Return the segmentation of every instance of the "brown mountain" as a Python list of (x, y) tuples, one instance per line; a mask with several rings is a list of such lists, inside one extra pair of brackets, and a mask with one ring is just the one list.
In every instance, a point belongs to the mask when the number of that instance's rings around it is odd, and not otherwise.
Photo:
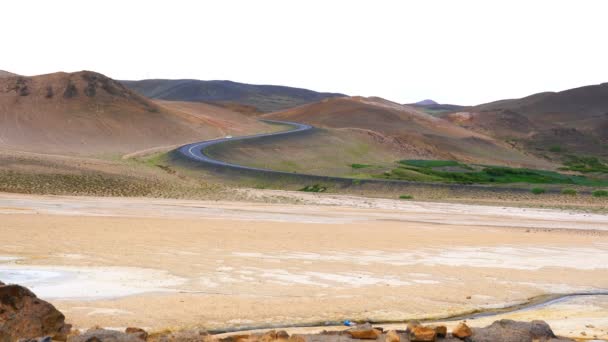
[(10, 77), (17, 76), (18, 76), (18, 75), (8, 72), (9, 71), (0, 70), (0, 78)]
[(204, 104), (195, 104), (155, 102), (130, 90), (118, 82), (98, 73), (87, 71), (72, 73), (56, 73), (31, 77), (13, 76), (0, 78), (0, 148), (45, 153), (60, 153), (93, 154), (130, 152), (159, 146), (177, 144), (220, 136), (228, 133), (235, 134), (263, 130), (266, 126), (244, 116), (224, 109)]
[[(375, 144), (380, 144), (384, 150), (390, 150), (392, 155), (402, 159), (411, 158), (451, 159), (472, 162), (494, 164), (527, 165), (531, 166), (539, 164), (539, 160), (523, 154), (506, 144), (478, 132), (472, 131), (426, 113), (410, 106), (399, 104), (378, 98), (349, 97), (351, 98), (333, 98), (283, 111), (264, 115), (265, 118), (308, 123), (343, 136), (348, 135), (359, 141), (371, 140)], [(336, 154), (340, 154), (340, 147), (336, 145)]]
[(571, 153), (593, 154), (608, 157), (608, 106), (608, 83), (583, 87), (558, 92), (545, 92), (518, 99), (504, 100), (467, 108), (447, 115), (447, 119), (462, 126), (503, 139), (507, 139), (520, 143), (525, 147), (543, 153), (552, 150), (567, 151)]

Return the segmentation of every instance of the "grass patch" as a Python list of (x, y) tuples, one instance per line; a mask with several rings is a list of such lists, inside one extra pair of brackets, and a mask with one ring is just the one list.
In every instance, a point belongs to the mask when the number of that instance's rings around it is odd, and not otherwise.
[(413, 199), (414, 197), (410, 195), (401, 195), (400, 194), (399, 199), (408, 200)]
[(554, 171), (538, 170), (523, 168), (514, 168), (499, 166), (476, 166), (477, 170), (472, 166), (454, 161), (430, 160), (401, 160), (398, 167), (373, 177), (378, 178), (425, 182), (440, 182), (466, 184), (511, 184), (516, 183), (539, 184), (567, 184), (587, 186), (601, 186), (608, 185), (608, 180), (595, 179), (577, 175), (562, 174)]
[(356, 169), (360, 169), (372, 167), (372, 165), (366, 164), (358, 164), (354, 163), (356, 164), (350, 164), (351, 168)]
[(399, 162), (400, 164), (411, 166), (425, 168), (443, 167), (452, 166), (467, 166), (456, 161), (446, 160), (403, 160)]
[(592, 196), (597, 197), (608, 197), (608, 191), (604, 190), (597, 190), (592, 192)]
[(549, 147), (549, 151), (555, 153), (560, 153), (565, 151), (562, 147), (558, 145), (554, 145)]
[(326, 192), (328, 188), (325, 186), (319, 184), (316, 184), (312, 185), (308, 185), (298, 191), (311, 192), (317, 193)]
[(596, 157), (590, 157), (569, 155), (564, 163), (565, 167), (561, 168), (563, 170), (576, 171), (584, 173), (608, 173), (608, 165), (600, 160)]
[(543, 188), (536, 187), (531, 189), (531, 193), (535, 194), (536, 195), (544, 194), (547, 191)]
[(576, 190), (572, 189), (562, 189), (561, 194), (566, 195), (574, 196), (577, 195), (578, 192)]

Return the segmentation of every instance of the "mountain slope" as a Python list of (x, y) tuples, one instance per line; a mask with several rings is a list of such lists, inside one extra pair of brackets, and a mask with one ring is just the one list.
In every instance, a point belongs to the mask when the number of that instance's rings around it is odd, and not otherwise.
[(504, 100), (461, 109), (460, 112), (448, 114), (446, 118), (455, 123), (503, 139), (508, 139), (519, 142), (526, 148), (544, 153), (553, 149), (577, 153), (590, 154), (608, 157), (608, 108), (608, 83), (583, 87), (558, 92), (548, 92), (536, 94), (520, 99)]
[[(285, 165), (285, 170), (294, 171), (306, 171), (307, 167), (314, 165), (315, 171), (319, 173), (336, 175), (350, 171), (350, 164), (361, 163), (361, 164), (390, 165), (400, 159), (446, 159), (485, 164), (498, 164), (536, 167), (552, 167), (548, 163), (515, 150), (511, 146), (479, 133), (471, 131), (415, 109), (379, 98), (351, 97), (353, 98), (333, 98), (276, 113), (266, 114), (263, 118), (307, 123), (322, 128), (312, 136), (303, 136), (280, 142), (269, 141), (254, 145), (241, 146), (237, 149), (217, 151), (218, 155), (236, 162), (252, 163), (245, 158), (254, 160), (256, 166), (273, 165)], [(300, 165), (299, 169), (293, 166)]]
[(9, 77), (18, 76), (18, 75), (8, 72), (9, 71), (0, 70), (0, 78), (4, 78)]
[(229, 81), (174, 80), (151, 79), (138, 81), (121, 81), (125, 86), (150, 98), (175, 101), (219, 102), (224, 103), (235, 103), (254, 107), (263, 112), (271, 112), (321, 100), (325, 98), (345, 96), (343, 94), (329, 93), (321, 93), (305, 89), (270, 85), (258, 85), (246, 84)]
[[(0, 148), (45, 153), (70, 154), (90, 154), (131, 152), (152, 147), (182, 143), (220, 136), (228, 132), (235, 133), (250, 130), (256, 131), (263, 130), (266, 126), (246, 117), (210, 105), (198, 104), (198, 114), (192, 113), (193, 109), (175, 108), (175, 104), (156, 103), (128, 89), (121, 84), (103, 75), (88, 71), (73, 73), (58, 73), (29, 77), (14, 76), (0, 79)], [(215, 112), (205, 115), (211, 107)]]

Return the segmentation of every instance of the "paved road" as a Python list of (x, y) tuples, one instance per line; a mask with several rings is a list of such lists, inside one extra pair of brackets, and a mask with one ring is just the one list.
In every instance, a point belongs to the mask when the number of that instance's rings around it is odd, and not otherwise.
[[(214, 145), (232, 141), (241, 141), (298, 134), (314, 130), (314, 126), (300, 123), (272, 120), (260, 120), (268, 123), (281, 124), (293, 127), (291, 130), (229, 138), (221, 138), (184, 145), (176, 150), (179, 156), (205, 165), (219, 168), (254, 172), (272, 176), (293, 176), (314, 181), (330, 181), (345, 184), (358, 184), (371, 183), (398, 186), (424, 185), (430, 187), (452, 189), (452, 190), (465, 188), (496, 192), (529, 192), (530, 190), (526, 187), (498, 187), (490, 185), (482, 185), (446, 183), (429, 183), (398, 180), (382, 179), (362, 179), (356, 180), (351, 178), (331, 176), (325, 176), (281, 171), (258, 168), (235, 164), (215, 159), (206, 153), (206, 149)], [(558, 193), (560, 189), (547, 189), (547, 193)]]
[(313, 126), (305, 124), (272, 120), (260, 120), (268, 123), (281, 124), (293, 127), (291, 130), (268, 133), (263, 133), (254, 135), (229, 138), (220, 138), (212, 140), (204, 141), (186, 145), (179, 148), (178, 152), (189, 159), (212, 165), (244, 170), (260, 171), (278, 173), (291, 174), (287, 172), (257, 168), (234, 164), (212, 158), (205, 151), (208, 147), (230, 141), (239, 141), (286, 135), (292, 135), (299, 132), (303, 132), (312, 130)]

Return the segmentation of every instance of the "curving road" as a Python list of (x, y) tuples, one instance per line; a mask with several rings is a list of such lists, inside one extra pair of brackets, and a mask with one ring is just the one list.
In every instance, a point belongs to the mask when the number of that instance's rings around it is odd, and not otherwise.
[(264, 133), (246, 136), (227, 138), (221, 138), (194, 143), (182, 146), (177, 151), (182, 155), (189, 159), (211, 165), (243, 170), (259, 171), (277, 173), (292, 174), (287, 172), (257, 168), (234, 164), (212, 158), (204, 151), (209, 147), (226, 142), (235, 141), (239, 141), (286, 135), (290, 135), (298, 133), (312, 130), (313, 126), (305, 124), (272, 120), (259, 120), (261, 121), (273, 124), (281, 124), (290, 126), (295, 128), (291, 130), (268, 133)]
[[(299, 134), (309, 132), (316, 128), (307, 124), (292, 122), (273, 120), (259, 120), (261, 121), (273, 124), (280, 124), (294, 127), (290, 130), (268, 133), (264, 133), (252, 135), (229, 138), (221, 138), (194, 143), (182, 146), (173, 151), (178, 157), (199, 163), (202, 165), (223, 169), (246, 171), (254, 172), (260, 174), (279, 176), (294, 176), (314, 181), (329, 181), (341, 183), (346, 185), (351, 184), (360, 184), (369, 183), (389, 185), (393, 186), (424, 185), (430, 187), (441, 188), (455, 190), (465, 188), (496, 192), (511, 192), (528, 193), (530, 189), (523, 187), (498, 187), (490, 185), (448, 183), (440, 183), (418, 182), (401, 180), (383, 179), (356, 179), (344, 177), (332, 176), (326, 176), (282, 171), (259, 168), (235, 164), (215, 159), (207, 154), (206, 150), (210, 147), (218, 144), (237, 141), (241, 141)], [(547, 193), (559, 193), (560, 189), (547, 189)]]

